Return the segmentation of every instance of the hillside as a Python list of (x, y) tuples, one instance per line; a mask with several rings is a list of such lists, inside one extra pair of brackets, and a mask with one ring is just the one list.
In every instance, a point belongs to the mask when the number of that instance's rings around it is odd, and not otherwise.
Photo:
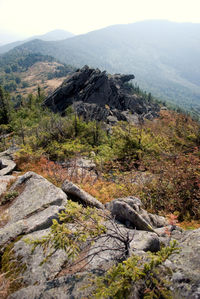
[(61, 84), (65, 77), (73, 68), (57, 61), (55, 58), (45, 55), (31, 53), (28, 51), (21, 51), (20, 50), (13, 52), (0, 56), (0, 83), (5, 89), (7, 91), (12, 93), (12, 95), (26, 95), (33, 92), (37, 91), (39, 85), (47, 94), (53, 91), (57, 87)]
[[(150, 93), (145, 93), (127, 83), (134, 75), (109, 74), (86, 66), (67, 75), (64, 83), (47, 98), (39, 87), (37, 93), (24, 96), (17, 106), (13, 104), (8, 93), (0, 86), (0, 243), (1, 250), (0, 277), (0, 294), (2, 299), (41, 298), (123, 298), (178, 298), (198, 298), (199, 290), (200, 265), (199, 261), (200, 213), (199, 205), (200, 199), (200, 124), (189, 116), (159, 107), (153, 100)], [(29, 53), (20, 60), (14, 59), (16, 67), (23, 73), (42, 64), (42, 68), (56, 63), (52, 57)], [(117, 116), (112, 124), (108, 124), (97, 108), (97, 105), (112, 116)], [(140, 118), (139, 122), (121, 121), (124, 111), (128, 117), (139, 113)], [(84, 112), (96, 111), (92, 118), (85, 117)], [(182, 227), (193, 230), (186, 232)], [(51, 110), (45, 109), (45, 103)]]
[(102, 70), (106, 69), (109, 73), (134, 73), (138, 83), (142, 88), (151, 92), (156, 96), (163, 99), (177, 104), (186, 109), (195, 109), (199, 111), (200, 104), (199, 100), (200, 94), (200, 69), (199, 65), (200, 49), (200, 42), (199, 38), (200, 32), (200, 24), (195, 24), (185, 23), (181, 24), (164, 21), (146, 21), (125, 25), (117, 25), (91, 32), (87, 34), (76, 36), (72, 38), (55, 42), (47, 42), (39, 40), (31, 41), (20, 46), (20, 49), (27, 49), (33, 52), (38, 52), (55, 57), (63, 62), (77, 66), (82, 66), (87, 64), (93, 67), (98, 67)]

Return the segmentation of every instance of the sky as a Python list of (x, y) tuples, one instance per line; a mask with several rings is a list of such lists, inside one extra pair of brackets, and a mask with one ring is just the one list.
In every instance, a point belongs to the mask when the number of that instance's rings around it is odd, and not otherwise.
[(133, 23), (139, 21), (154, 19), (163, 19), (178, 22), (187, 22), (200, 23), (200, 0), (52, 0), (0, 0), (0, 43), (5, 43), (6, 37), (12, 39), (19, 39), (45, 33), (55, 29), (63, 29), (71, 32), (75, 34), (81, 34), (115, 24), (124, 24)]

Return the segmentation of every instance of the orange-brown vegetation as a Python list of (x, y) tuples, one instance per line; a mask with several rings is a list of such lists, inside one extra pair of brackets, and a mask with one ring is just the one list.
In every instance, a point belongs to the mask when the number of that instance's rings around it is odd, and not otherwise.
[[(44, 156), (37, 158), (30, 154), (24, 154), (19, 157), (17, 163), (19, 168), (23, 171), (34, 171), (42, 175), (58, 186), (61, 186), (64, 180), (68, 179), (80, 185), (80, 187), (104, 203), (113, 199), (130, 195), (140, 197), (143, 203), (145, 208), (151, 212), (159, 214), (172, 214), (176, 215), (179, 221), (198, 220), (200, 216), (200, 132), (199, 123), (191, 119), (189, 116), (170, 111), (161, 111), (160, 117), (152, 121), (146, 121), (138, 126), (132, 126), (124, 123), (118, 124), (113, 128), (113, 132), (111, 136), (102, 135), (102, 139), (99, 139), (99, 145), (91, 144), (88, 148), (88, 155), (92, 148), (96, 153), (97, 169), (100, 175), (96, 177), (91, 173), (87, 172), (81, 174), (76, 169), (72, 170), (67, 168), (63, 168), (59, 163), (48, 160), (45, 155), (45, 150), (43, 149)], [(80, 134), (73, 138), (73, 143), (67, 134), (63, 131), (61, 143), (57, 151), (61, 158), (65, 156), (63, 150), (65, 148), (76, 151), (75, 143), (81, 148), (83, 144), (85, 149), (86, 142), (90, 142), (82, 130), (87, 130), (87, 124), (83, 127), (81, 119), (78, 123), (82, 129)], [(47, 151), (50, 147), (51, 139), (48, 137), (48, 146)], [(57, 154), (52, 155), (56, 161)], [(91, 126), (89, 133), (94, 131)], [(37, 151), (37, 146), (33, 149)], [(72, 130), (74, 124), (72, 121)], [(65, 162), (69, 159), (66, 157)], [(51, 144), (55, 146), (55, 142)]]

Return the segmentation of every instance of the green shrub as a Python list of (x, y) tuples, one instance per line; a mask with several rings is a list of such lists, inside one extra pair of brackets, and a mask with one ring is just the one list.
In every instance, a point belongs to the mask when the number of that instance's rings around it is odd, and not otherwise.
[(146, 263), (140, 256), (133, 255), (125, 261), (114, 266), (106, 272), (105, 276), (98, 276), (91, 282), (95, 289), (92, 295), (92, 298), (97, 298), (101, 299), (110, 298), (116, 299), (127, 298), (130, 294), (134, 287), (138, 284), (142, 285), (142, 294), (141, 298), (164, 298), (168, 299), (172, 297), (166, 281), (162, 279), (161, 270), (159, 272), (159, 266), (163, 264), (168, 257), (172, 254), (178, 252), (177, 243), (174, 241), (167, 247), (162, 248), (158, 253), (149, 255), (149, 259)]

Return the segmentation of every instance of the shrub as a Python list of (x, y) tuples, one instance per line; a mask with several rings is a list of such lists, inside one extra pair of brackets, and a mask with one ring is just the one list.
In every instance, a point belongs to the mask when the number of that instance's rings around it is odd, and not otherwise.
[(145, 262), (143, 260), (141, 257), (133, 255), (125, 261), (114, 266), (105, 273), (105, 275), (96, 277), (92, 282), (92, 284), (95, 288), (95, 289), (92, 295), (93, 298), (114, 298), (112, 299), (128, 298), (132, 290), (140, 283), (139, 287), (141, 294), (141, 298), (165, 298), (167, 299), (172, 298), (170, 290), (166, 282), (162, 277), (162, 272), (159, 268), (172, 253), (179, 252), (175, 241), (168, 247), (162, 248), (159, 252), (155, 254), (151, 254), (149, 257), (149, 261)]

